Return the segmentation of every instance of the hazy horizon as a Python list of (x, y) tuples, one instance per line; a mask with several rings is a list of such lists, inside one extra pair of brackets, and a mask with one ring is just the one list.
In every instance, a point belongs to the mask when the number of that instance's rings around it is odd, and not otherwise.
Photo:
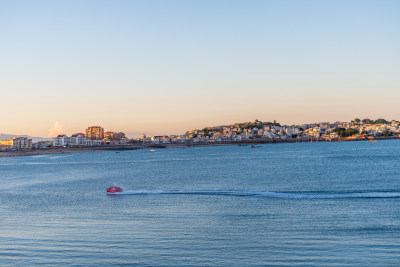
[[(253, 122), (258, 119), (253, 120), (245, 121), (239, 121), (222, 124), (214, 125), (207, 125), (200, 127), (196, 127), (185, 129), (180, 132), (153, 132), (145, 131), (127, 132), (122, 130), (128, 138), (132, 138), (141, 137), (144, 133), (146, 136), (165, 135), (178, 135), (185, 134), (187, 131), (197, 129), (203, 129), (207, 127), (211, 127), (228, 125), (232, 125), (236, 123), (240, 123)], [(34, 136), (24, 133), (14, 133), (0, 132), (0, 136), (5, 136), (9, 137), (18, 136), (23, 136), (25, 135), (33, 137), (42, 138), (51, 138), (61, 134), (71, 135), (80, 132), (85, 133), (86, 128), (78, 131), (65, 130), (65, 127), (56, 122), (56, 124), (50, 130), (48, 136)], [(345, 122), (349, 122), (357, 118), (355, 117), (350, 120), (321, 121), (296, 123), (284, 123), (279, 121), (275, 121), (283, 125), (300, 125), (305, 124), (326, 123)], [(372, 120), (381, 119), (385, 119), (389, 121), (398, 119), (377, 118), (367, 117), (365, 118), (358, 118), (362, 120), (367, 118)], [(116, 131), (114, 130), (105, 128), (101, 125), (88, 125), (88, 127), (93, 126), (99, 126), (103, 127), (105, 131)], [(274, 120), (269, 121), (265, 121), (261, 120), (263, 122), (274, 122)]]
[(398, 100), (400, 96), (400, 37), (398, 12), (400, 5), (398, 1), (186, 1), (76, 1), (60, 2), (59, 1), (0, 1), (0, 84), (2, 101), (0, 105), (0, 132), (5, 133), (47, 137), (61, 133), (70, 134), (84, 131), (88, 126), (99, 125), (110, 131), (122, 131), (129, 135), (179, 134), (191, 129), (249, 121), (277, 121), (287, 125), (326, 121), (349, 121), (355, 118), (371, 118), (400, 119)]

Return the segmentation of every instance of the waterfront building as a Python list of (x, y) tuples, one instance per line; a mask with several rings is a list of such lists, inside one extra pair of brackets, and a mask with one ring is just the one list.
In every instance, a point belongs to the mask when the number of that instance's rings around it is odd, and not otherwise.
[(70, 145), (75, 146), (84, 146), (88, 145), (86, 143), (87, 139), (85, 135), (82, 133), (78, 133), (73, 135), (70, 137)]
[(7, 149), (13, 148), (12, 147), (12, 139), (8, 139), (10, 140), (0, 140), (0, 145), (2, 150)]
[(32, 139), (28, 139), (27, 137), (14, 137), (13, 140), (13, 147), (17, 149), (28, 149), (32, 148)]
[(106, 139), (110, 141), (113, 141), (115, 137), (115, 133), (110, 131), (108, 131), (104, 133), (104, 139)]
[(152, 142), (157, 143), (165, 143), (165, 140), (168, 139), (168, 136), (154, 136), (151, 138)]
[(126, 133), (121, 132), (118, 132), (114, 133), (114, 136), (115, 140), (120, 141), (127, 139), (126, 135), (124, 134)]
[(27, 137), (13, 137), (13, 138), (6, 140), (4, 140), (0, 141), (0, 148), (3, 149), (28, 149), (32, 148), (32, 139), (28, 139)]
[(89, 146), (101, 146), (103, 144), (102, 140), (95, 140), (87, 139), (86, 141), (86, 145)]
[(251, 132), (247, 132), (246, 131), (245, 136), (247, 139), (255, 137), (253, 136), (255, 135)]
[(86, 135), (87, 139), (92, 140), (100, 140), (104, 139), (104, 129), (100, 126), (91, 126), (93, 127), (88, 127), (86, 130)]
[(70, 142), (70, 138), (66, 135), (65, 135), (61, 134), (63, 135), (59, 135), (51, 140), (54, 142), (52, 142), (54, 147), (62, 147), (67, 146)]
[(125, 135), (125, 133), (121, 132), (114, 132), (108, 131), (104, 133), (104, 139), (106, 139), (110, 141), (120, 141), (126, 139), (127, 139)]
[(46, 149), (52, 145), (54, 143), (51, 141), (38, 141), (40, 142), (33, 143), (32, 146), (33, 149)]

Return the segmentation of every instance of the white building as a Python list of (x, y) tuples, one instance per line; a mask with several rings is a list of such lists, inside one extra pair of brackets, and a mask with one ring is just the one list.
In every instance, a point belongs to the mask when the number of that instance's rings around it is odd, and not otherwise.
[(101, 146), (103, 144), (102, 140), (93, 140), (87, 139), (86, 141), (86, 145), (89, 146)]
[(70, 138), (68, 136), (64, 135), (58, 135), (57, 137), (53, 138), (53, 146), (56, 147), (63, 147), (68, 145), (70, 141)]
[(87, 139), (85, 135), (81, 134), (75, 134), (70, 137), (70, 141), (69, 144), (73, 146), (86, 146), (87, 144)]

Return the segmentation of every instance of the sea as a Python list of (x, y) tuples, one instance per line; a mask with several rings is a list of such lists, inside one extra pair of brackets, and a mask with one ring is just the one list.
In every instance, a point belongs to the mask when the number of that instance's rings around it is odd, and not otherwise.
[[(231, 145), (221, 146), (132, 150), (0, 158), (0, 266), (400, 266), (400, 139), (377, 142), (327, 142), (267, 144), (256, 147)], [(123, 187), (123, 193), (110, 195), (106, 193), (106, 188), (113, 185)]]

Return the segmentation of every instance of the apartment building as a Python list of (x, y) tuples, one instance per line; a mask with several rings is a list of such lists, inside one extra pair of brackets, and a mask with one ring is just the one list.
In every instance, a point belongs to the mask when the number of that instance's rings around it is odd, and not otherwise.
[(13, 138), (6, 140), (4, 140), (0, 141), (0, 145), (1, 149), (28, 149), (32, 148), (32, 139), (28, 139), (27, 137), (13, 137)]
[(88, 127), (86, 130), (86, 136), (88, 140), (100, 140), (104, 139), (104, 129), (100, 126), (91, 126), (93, 127)]

